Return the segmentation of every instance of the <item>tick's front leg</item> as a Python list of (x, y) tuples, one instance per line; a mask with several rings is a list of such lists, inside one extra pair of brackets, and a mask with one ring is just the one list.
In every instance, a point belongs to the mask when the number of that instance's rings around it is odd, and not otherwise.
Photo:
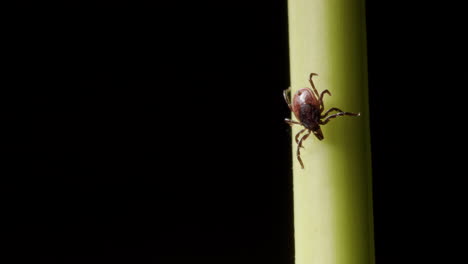
[(340, 113), (334, 114), (327, 117), (322, 121), (321, 119), (319, 122), (320, 125), (324, 125), (328, 123), (330, 120), (331, 119), (341, 116), (346, 116), (344, 115), (353, 116), (360, 116), (360, 113), (341, 112)]
[(300, 157), (300, 149), (302, 146), (302, 142), (310, 135), (311, 131), (310, 129), (308, 132), (308, 133), (303, 136), (300, 140), (297, 147), (297, 154), (296, 152), (297, 158), (300, 164), (302, 169), (304, 169), (304, 165), (301, 158)]
[(334, 108), (331, 108), (325, 112), (325, 113), (321, 115), (321, 118), (325, 118), (330, 112), (334, 111), (341, 112), (345, 112), (337, 108), (333, 107)]
[(295, 139), (296, 144), (298, 144), (299, 140), (300, 133), (301, 134), (307, 129), (305, 128), (303, 129), (299, 132), (296, 134)]

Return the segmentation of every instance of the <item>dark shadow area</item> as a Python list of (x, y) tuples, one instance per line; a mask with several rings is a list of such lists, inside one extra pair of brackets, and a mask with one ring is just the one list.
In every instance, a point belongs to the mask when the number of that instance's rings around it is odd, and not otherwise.
[(183, 3), (147, 7), (146, 11), (135, 11), (122, 8), (96, 12), (76, 12), (48, 13), (24, 10), (10, 19), (12, 35), (8, 40), (10, 81), (2, 115), (7, 131), (6, 142), (8, 173), (4, 173), (8, 212), (8, 244), (18, 261), (24, 258), (46, 263), (264, 263), (289, 264), (293, 262), (292, 189), (289, 127), (282, 120), (289, 115), (281, 91), (289, 86), (286, 2), (282, 1), (262, 1), (247, 4)]
[(459, 78), (464, 75), (456, 62), (460, 59), (465, 48), (461, 46), (460, 17), (454, 5), (428, 5), (418, 1), (391, 3), (383, 1), (367, 1), (368, 52), (372, 148), (376, 253), (376, 263), (382, 264), (391, 263), (457, 262), (457, 252), (462, 252), (456, 244), (459, 217), (455, 216), (464, 205), (456, 204), (462, 200), (462, 191), (456, 189), (464, 185), (460, 182), (458, 166), (462, 163), (456, 149), (460, 147), (459, 127), (454, 120), (460, 111), (455, 89), (464, 83)]

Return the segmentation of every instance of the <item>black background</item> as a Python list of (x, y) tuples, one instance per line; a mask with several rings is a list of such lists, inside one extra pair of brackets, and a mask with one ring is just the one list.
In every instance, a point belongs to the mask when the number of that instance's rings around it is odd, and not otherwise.
[[(2, 98), (2, 121), (6, 130), (4, 188), (6, 211), (6, 243), (18, 262), (25, 258), (48, 263), (293, 263), (292, 189), (289, 128), (281, 121), (289, 114), (281, 93), (289, 84), (286, 1), (256, 1), (247, 3), (183, 3), (149, 6), (135, 10), (119, 4), (92, 12), (87, 9), (66, 9), (58, 12), (27, 6), (7, 19), (7, 45), (6, 94)], [(454, 167), (444, 161), (450, 152), (440, 151), (452, 132), (444, 129), (444, 110), (448, 110), (448, 90), (443, 89), (439, 77), (450, 72), (443, 85), (453, 82), (456, 68), (445, 60), (454, 45), (444, 42), (452, 35), (433, 18), (434, 13), (425, 6), (393, 5), (368, 0), (367, 8), (369, 78), (371, 118), (376, 256), (378, 263), (412, 263), (423, 258), (443, 256), (441, 240), (450, 234), (444, 221), (451, 216), (450, 201), (457, 200), (457, 192), (448, 191), (441, 178), (451, 174)]]
[(463, 210), (463, 170), (460, 166), (464, 158), (461, 150), (465, 144), (463, 122), (459, 117), (463, 107), (465, 70), (464, 63), (466, 41), (462, 39), (463, 16), (457, 11), (462, 9), (452, 3), (433, 3), (418, 1), (389, 2), (385, 1), (367, 1), (368, 54), (371, 121), (376, 257), (377, 263), (412, 263), (433, 262), (450, 263), (460, 261), (462, 252), (460, 238), (463, 231), (460, 214)]
[(5, 117), (9, 118), (11, 130), (9, 144), (17, 159), (8, 198), (12, 201), (12, 241), (8, 244), (18, 250), (17, 256), (46, 262), (79, 263), (287, 263), (293, 262), (292, 189), (290, 170), (290, 132), (283, 120), (289, 113), (281, 93), (289, 84), (286, 2), (264, 2), (247, 6), (243, 3), (183, 3), (148, 7), (146, 11), (121, 8), (96, 12), (24, 13), (10, 21), (15, 27), (11, 43), (15, 92)]

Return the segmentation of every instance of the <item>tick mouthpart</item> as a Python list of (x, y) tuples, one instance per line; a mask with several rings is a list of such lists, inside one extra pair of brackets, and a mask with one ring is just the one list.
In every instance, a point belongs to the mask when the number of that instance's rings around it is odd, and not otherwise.
[(319, 130), (314, 130), (313, 132), (316, 137), (320, 140), (323, 140), (324, 138), (323, 134), (321, 130), (322, 129), (317, 129)]

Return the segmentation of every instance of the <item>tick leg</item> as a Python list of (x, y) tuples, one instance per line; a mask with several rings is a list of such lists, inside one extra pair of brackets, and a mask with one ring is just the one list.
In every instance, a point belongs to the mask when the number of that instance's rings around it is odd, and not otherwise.
[(301, 134), (307, 129), (305, 128), (303, 129), (299, 132), (296, 134), (295, 139), (296, 144), (298, 144), (300, 134)]
[(285, 118), (285, 122), (291, 126), (294, 124), (301, 125), (303, 125), (301, 123), (296, 121)]
[(291, 112), (292, 110), (293, 112), (292, 107), (290, 101), (290, 99), (288, 95), (289, 92), (291, 88), (290, 86), (289, 88), (283, 91), (283, 96)]
[(350, 116), (360, 116), (360, 113), (341, 112), (340, 113), (334, 114), (327, 117), (322, 121), (321, 119), (319, 122), (320, 125), (324, 125), (327, 124), (330, 120), (331, 119), (341, 116), (347, 115)]
[(331, 108), (322, 115), (321, 114), (321, 118), (325, 118), (330, 112), (334, 111), (341, 112), (345, 112), (337, 108), (333, 107), (334, 108)]
[(300, 164), (302, 169), (304, 169), (304, 166), (301, 158), (300, 157), (300, 149), (302, 146), (302, 142), (310, 135), (311, 131), (310, 129), (308, 132), (308, 133), (303, 136), (300, 140), (297, 147), (297, 158)]
[(309, 79), (309, 81), (318, 99), (318, 97), (320, 97), (318, 92), (317, 89), (316, 89), (312, 79), (313, 76), (317, 76), (319, 75), (315, 73), (311, 73)]
[(301, 147), (304, 148), (303, 144), (302, 146), (303, 141), (304, 141), (308, 138), (311, 133), (311, 130), (309, 130), (307, 134), (304, 135), (301, 139), (298, 144), (300, 148)]
[(319, 101), (321, 105), (320, 104), (320, 109), (321, 113), (323, 111), (325, 107), (324, 106), (323, 97), (325, 94), (329, 94), (327, 95), (331, 96), (331, 92), (330, 94), (329, 90), (326, 90), (322, 91), (321, 95), (320, 93)]

